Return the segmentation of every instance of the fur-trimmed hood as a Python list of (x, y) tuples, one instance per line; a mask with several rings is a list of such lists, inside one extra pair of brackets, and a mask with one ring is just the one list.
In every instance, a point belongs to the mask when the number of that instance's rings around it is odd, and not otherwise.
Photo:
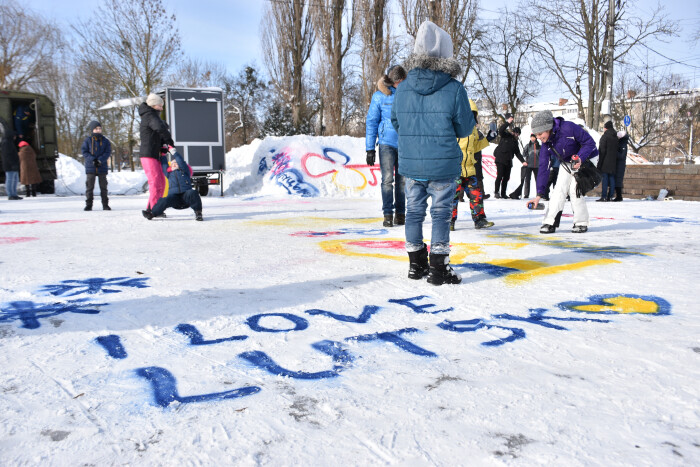
[(393, 82), (389, 81), (387, 81), (387, 77), (386, 76), (382, 76), (378, 81), (377, 83), (377, 87), (379, 91), (388, 96), (392, 94), (392, 90), (390, 88), (394, 87), (394, 86)]
[(406, 61), (403, 66), (408, 72), (416, 68), (420, 68), (443, 72), (449, 74), (451, 78), (455, 78), (461, 74), (461, 65), (453, 58), (446, 58), (434, 57), (423, 54), (411, 54)]

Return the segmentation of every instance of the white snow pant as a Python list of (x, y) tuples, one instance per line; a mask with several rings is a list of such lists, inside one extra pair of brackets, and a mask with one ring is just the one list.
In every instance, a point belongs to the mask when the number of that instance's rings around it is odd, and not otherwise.
[[(574, 225), (579, 225), (588, 226), (589, 220), (589, 216), (584, 196), (576, 198), (576, 181), (572, 174), (567, 171), (570, 165), (562, 161), (556, 184), (550, 194), (550, 201), (545, 212), (543, 224), (554, 225), (557, 216), (561, 211), (562, 213), (566, 200), (568, 194), (570, 198), (573, 212), (573, 219)], [(568, 167), (563, 167), (565, 163)]]

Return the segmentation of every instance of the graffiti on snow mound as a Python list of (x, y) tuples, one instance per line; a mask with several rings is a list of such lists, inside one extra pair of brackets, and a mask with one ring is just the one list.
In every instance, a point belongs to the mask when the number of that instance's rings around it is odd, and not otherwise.
[[(291, 149), (285, 149), (276, 154), (274, 149), (269, 152), (274, 153), (271, 157), (272, 164), (269, 169), (270, 173), (270, 179), (275, 181), (278, 185), (282, 187), (290, 194), (305, 197), (314, 197), (320, 194), (319, 190), (313, 185), (306, 182), (302, 173), (297, 169), (293, 167), (292, 159), (290, 153)], [(258, 174), (264, 173), (267, 168), (267, 162), (264, 157), (259, 164)]]

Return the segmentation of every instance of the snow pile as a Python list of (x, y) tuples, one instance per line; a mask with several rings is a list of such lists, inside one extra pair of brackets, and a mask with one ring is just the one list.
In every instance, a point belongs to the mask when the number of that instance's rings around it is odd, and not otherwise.
[[(80, 162), (75, 159), (63, 154), (59, 154), (59, 158), (56, 162), (57, 179), (55, 183), (55, 195), (60, 196), (84, 195), (86, 188), (86, 176), (84, 166)], [(147, 179), (143, 170), (138, 170), (134, 172), (129, 171), (115, 172), (109, 172), (107, 177), (108, 181), (108, 190), (110, 195), (122, 195), (143, 193), (146, 189)], [(96, 192), (98, 184), (96, 181)]]
[(305, 197), (377, 197), (381, 195), (378, 187), (381, 182), (379, 163), (371, 167), (366, 164), (364, 139), (346, 136), (318, 137), (299, 135), (286, 137), (269, 137), (262, 141), (256, 140), (250, 145), (230, 151), (227, 155), (227, 170), (224, 181), (226, 194), (249, 194), (254, 193), (276, 195), (290, 194)]

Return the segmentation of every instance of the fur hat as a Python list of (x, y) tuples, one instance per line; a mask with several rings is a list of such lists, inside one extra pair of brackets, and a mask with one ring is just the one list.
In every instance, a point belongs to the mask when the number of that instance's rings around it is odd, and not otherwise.
[(425, 21), (420, 26), (416, 34), (414, 49), (414, 54), (440, 58), (453, 58), (453, 43), (451, 38), (448, 33), (430, 21)]
[(164, 105), (164, 101), (163, 100), (159, 95), (151, 93), (152, 94), (149, 94), (146, 100), (147, 105), (153, 107), (154, 105), (158, 105), (162, 106)]
[(552, 112), (549, 110), (543, 110), (534, 115), (531, 124), (531, 131), (535, 134), (541, 133), (545, 131), (551, 130), (553, 127), (553, 120), (554, 118)]

